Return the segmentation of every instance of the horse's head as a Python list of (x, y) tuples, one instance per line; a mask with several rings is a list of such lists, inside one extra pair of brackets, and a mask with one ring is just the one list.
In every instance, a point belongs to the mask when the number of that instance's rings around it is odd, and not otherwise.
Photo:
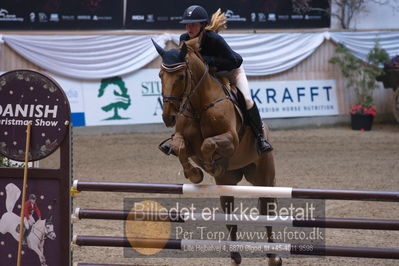
[(187, 71), (185, 57), (187, 53), (187, 47), (185, 46), (180, 49), (165, 50), (153, 41), (153, 43), (157, 51), (162, 58), (162, 63), (159, 75), (162, 85), (163, 109), (162, 119), (167, 127), (173, 127), (176, 122), (176, 116), (179, 110), (183, 97), (186, 85), (186, 80)]
[(153, 41), (155, 47), (162, 59), (161, 69), (159, 74), (162, 85), (163, 107), (163, 121), (167, 127), (173, 127), (176, 122), (176, 116), (179, 111), (185, 92), (190, 86), (191, 72), (188, 67), (188, 59), (191, 55), (193, 48), (191, 44), (187, 45), (184, 42), (180, 49), (165, 50)]
[(54, 240), (56, 237), (56, 233), (54, 231), (54, 226), (52, 220), (52, 216), (51, 218), (46, 220), (45, 223), (45, 233), (46, 237), (52, 240)]

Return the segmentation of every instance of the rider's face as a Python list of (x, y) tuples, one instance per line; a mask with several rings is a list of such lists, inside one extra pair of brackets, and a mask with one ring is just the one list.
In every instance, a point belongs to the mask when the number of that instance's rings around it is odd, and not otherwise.
[(186, 24), (186, 30), (189, 35), (190, 38), (194, 38), (198, 36), (200, 32), (202, 27), (201, 23), (190, 23)]

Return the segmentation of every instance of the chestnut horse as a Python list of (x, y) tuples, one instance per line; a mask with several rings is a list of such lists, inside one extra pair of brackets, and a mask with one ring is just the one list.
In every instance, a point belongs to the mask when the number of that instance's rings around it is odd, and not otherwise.
[[(172, 139), (172, 148), (177, 155), (184, 170), (185, 177), (194, 183), (200, 183), (204, 177), (201, 169), (190, 164), (189, 158), (208, 173), (213, 176), (217, 185), (236, 185), (244, 178), (254, 186), (275, 186), (275, 167), (274, 165), (273, 152), (258, 154), (255, 142), (255, 137), (250, 128), (244, 124), (243, 120), (229, 96), (227, 96), (221, 82), (210, 74), (208, 68), (198, 51), (199, 40), (196, 38), (184, 43), (180, 49), (165, 50), (153, 42), (162, 59), (162, 64), (159, 76), (162, 82), (163, 110), (163, 121), (167, 127), (175, 126), (176, 132)], [(225, 213), (230, 213), (234, 202), (234, 197), (222, 196), (220, 198), (222, 207)], [(267, 203), (275, 200), (270, 198), (260, 198), (258, 203), (261, 214), (267, 214)], [(281, 258), (269, 254), (269, 265), (281, 265)], [(237, 225), (226, 225), (231, 234), (231, 240), (236, 240)], [(242, 261), (239, 252), (232, 252), (231, 257), (238, 264)], [(266, 227), (270, 243), (271, 227)], [(268, 137), (268, 129), (265, 127), (265, 136)]]

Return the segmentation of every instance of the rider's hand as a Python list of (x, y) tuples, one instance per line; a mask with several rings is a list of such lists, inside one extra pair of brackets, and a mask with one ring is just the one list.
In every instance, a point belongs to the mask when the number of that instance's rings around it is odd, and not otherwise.
[(33, 221), (31, 219), (28, 221), (30, 226), (34, 225), (33, 224)]

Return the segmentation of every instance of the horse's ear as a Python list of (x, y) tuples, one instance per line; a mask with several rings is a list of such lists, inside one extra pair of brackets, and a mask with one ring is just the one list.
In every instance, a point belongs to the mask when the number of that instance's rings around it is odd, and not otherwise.
[(187, 55), (188, 49), (188, 48), (185, 42), (183, 42), (183, 44), (180, 50), (180, 57), (182, 61), (185, 61), (185, 56)]
[(161, 47), (152, 39), (151, 39), (153, 44), (155, 47), (157, 51), (160, 56), (164, 56), (163, 55), (165, 52), (165, 50)]

